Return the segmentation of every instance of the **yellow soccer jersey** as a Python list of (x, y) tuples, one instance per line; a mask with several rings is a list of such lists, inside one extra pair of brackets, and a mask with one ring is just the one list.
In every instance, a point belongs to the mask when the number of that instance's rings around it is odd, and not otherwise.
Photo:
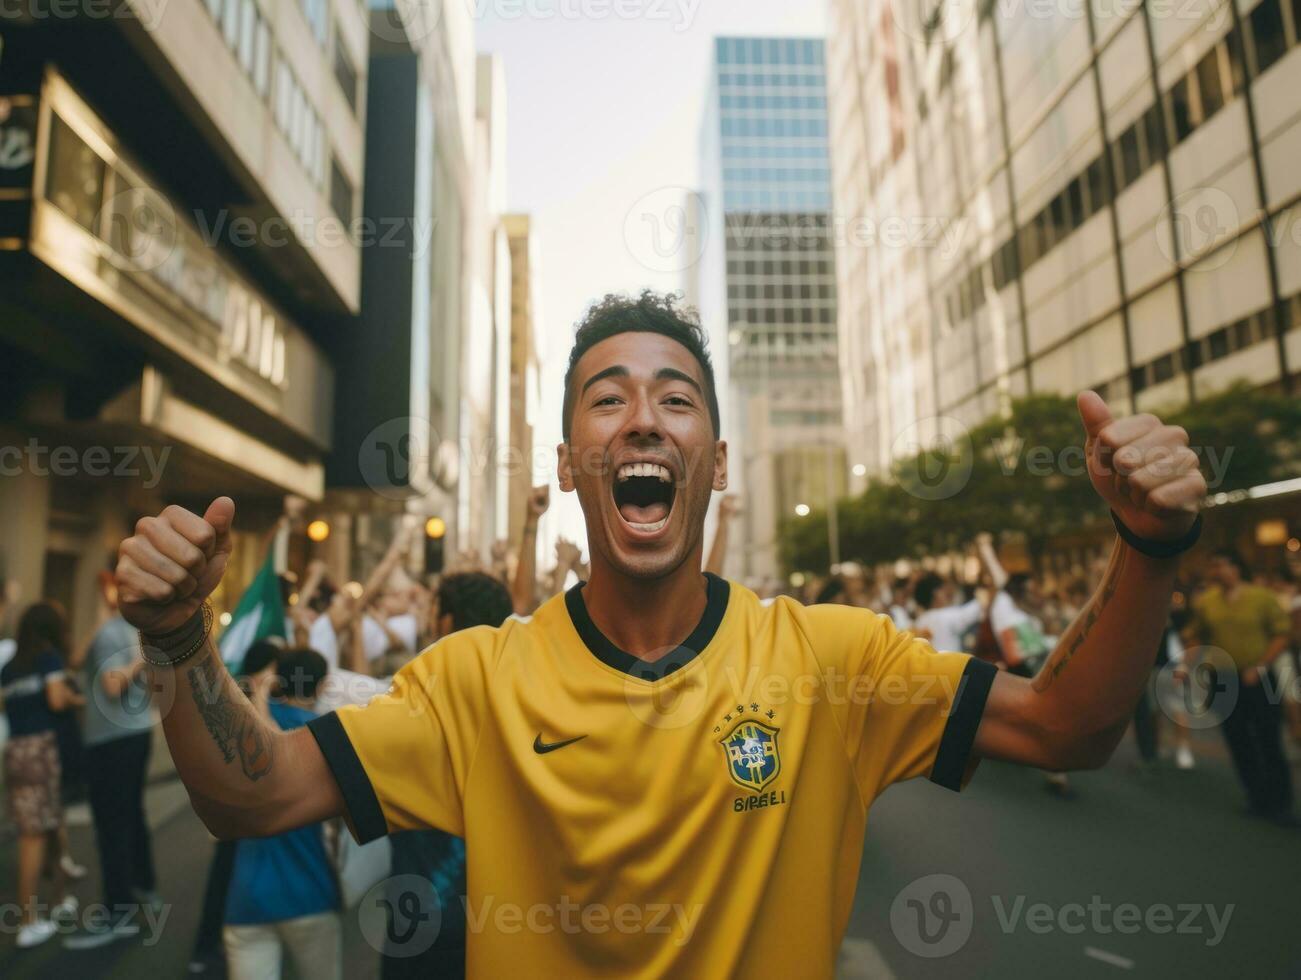
[(805, 607), (784, 598), (765, 605), (750, 590), (709, 576), (707, 612), (687, 643), (655, 664), (616, 649), (587, 616), (580, 586), (546, 603), (531, 620), (457, 633), (428, 650), (397, 674), (391, 691), (362, 708), (345, 708), (310, 725), (345, 797), (353, 832), (363, 841), (401, 830), (432, 827), (465, 837), (468, 861), (467, 962), (470, 977), (830, 977), (852, 906), (869, 805), (890, 783), (920, 776), (959, 790), (972, 764), (971, 748), (995, 670), (963, 654), (939, 653), (878, 614), (842, 606)]

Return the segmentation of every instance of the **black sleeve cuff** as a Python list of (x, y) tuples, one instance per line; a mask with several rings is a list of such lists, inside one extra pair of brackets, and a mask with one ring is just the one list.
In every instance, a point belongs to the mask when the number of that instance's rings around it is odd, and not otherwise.
[(387, 823), (369, 777), (335, 711), (310, 721), (307, 726), (315, 738), (343, 796), (353, 832), (359, 844), (365, 844), (384, 836), (388, 833)]
[(938, 785), (959, 792), (967, 771), (976, 734), (982, 717), (988, 694), (998, 670), (993, 664), (973, 657), (969, 661), (960, 680), (950, 716), (942, 736), (930, 779)]

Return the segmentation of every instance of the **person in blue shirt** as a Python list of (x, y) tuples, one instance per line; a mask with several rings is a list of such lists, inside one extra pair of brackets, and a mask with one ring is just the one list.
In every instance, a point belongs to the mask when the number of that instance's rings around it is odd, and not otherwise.
[(42, 601), (31, 606), (21, 617), (13, 656), (0, 670), (0, 692), (9, 726), (9, 736), (3, 750), (3, 770), (8, 814), (18, 833), (17, 894), (23, 907), (17, 939), (18, 948), (30, 948), (51, 939), (57, 930), (55, 919), (76, 912), (76, 900), (65, 892), (65, 875), (59, 864), (54, 866), (55, 890), (62, 898), (53, 911), (53, 919), (39, 919), (36, 913), (38, 880), (49, 849), (58, 849), (63, 817), (60, 786), (61, 770), (56, 729), (60, 715), (85, 703), (66, 678), (63, 651), (67, 650), (65, 618), (58, 604)]
[[(322, 824), (315, 824), (270, 838), (240, 840), (237, 844), (226, 903), (224, 942), (230, 980), (274, 980), (281, 976), (281, 962), (286, 951), (293, 960), (296, 975), (321, 980), (342, 980), (342, 949), (339, 888), (334, 867), (326, 848)], [(285, 731), (299, 727), (316, 717), (313, 708), (317, 693), (329, 670), (324, 657), (308, 648), (280, 652), (277, 663), (249, 679), (254, 704)]]

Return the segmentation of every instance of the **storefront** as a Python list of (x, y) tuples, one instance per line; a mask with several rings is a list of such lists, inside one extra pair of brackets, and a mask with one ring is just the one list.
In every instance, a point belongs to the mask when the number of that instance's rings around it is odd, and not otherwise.
[(220, 492), (238, 500), (239, 547), (227, 587), (237, 595), (261, 560), (267, 532), (283, 511), (286, 494), (320, 502), (325, 494), (324, 460), (330, 449), (334, 370), (318, 346), (236, 263), (205, 238), (211, 217), (189, 211), (160, 187), (57, 71), (47, 67), (39, 92), (0, 96), (0, 420), (0, 576), (21, 580), (26, 598), (49, 596), (63, 600), (72, 611), (75, 631), (82, 635), (95, 618), (96, 578), (135, 518), (173, 502), (199, 509)]

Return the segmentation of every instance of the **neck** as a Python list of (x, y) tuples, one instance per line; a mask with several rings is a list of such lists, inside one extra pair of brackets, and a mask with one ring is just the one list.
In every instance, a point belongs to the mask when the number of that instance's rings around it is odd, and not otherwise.
[(703, 544), (695, 548), (675, 571), (659, 579), (642, 579), (619, 574), (595, 552), (592, 557), (591, 579), (583, 589), (583, 599), (592, 621), (611, 642), (628, 653), (648, 662), (654, 662), (676, 649), (689, 637), (703, 616), (707, 605), (707, 587), (702, 568)]

